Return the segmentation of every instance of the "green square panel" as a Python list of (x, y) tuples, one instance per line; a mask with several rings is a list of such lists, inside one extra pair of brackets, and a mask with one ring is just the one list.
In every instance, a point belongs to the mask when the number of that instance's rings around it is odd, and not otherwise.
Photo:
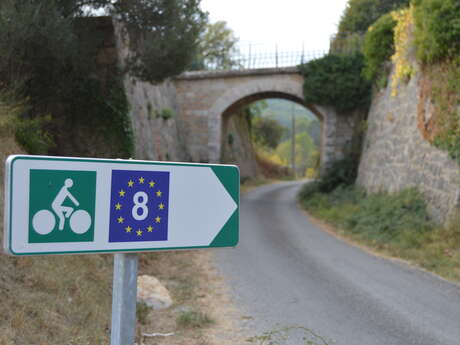
[(75, 242), (92, 242), (94, 237), (95, 198), (96, 186), (96, 171), (52, 170), (38, 170), (30, 169), (29, 220), (28, 243)]

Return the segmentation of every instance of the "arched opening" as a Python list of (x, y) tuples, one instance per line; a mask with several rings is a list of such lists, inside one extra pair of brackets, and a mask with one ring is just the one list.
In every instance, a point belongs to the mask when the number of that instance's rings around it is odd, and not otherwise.
[(316, 176), (320, 169), (320, 160), (323, 142), (323, 118), (320, 112), (313, 107), (306, 105), (301, 98), (293, 95), (279, 92), (262, 92), (243, 97), (226, 108), (222, 115), (220, 162), (239, 165), (242, 179), (263, 176), (273, 178), (290, 177), (299, 178)]

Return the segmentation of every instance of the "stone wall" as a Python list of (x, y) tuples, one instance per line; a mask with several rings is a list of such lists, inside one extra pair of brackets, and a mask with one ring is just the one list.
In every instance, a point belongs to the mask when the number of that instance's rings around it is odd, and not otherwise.
[[(132, 122), (134, 137), (135, 150), (133, 158), (147, 160), (186, 161), (190, 160), (185, 149), (183, 135), (180, 135), (179, 123), (179, 116), (176, 99), (176, 89), (172, 81), (155, 84), (140, 81), (132, 76), (126, 75), (124, 79), (125, 92), (130, 106), (130, 115)], [(124, 69), (126, 59), (130, 57), (129, 43), (129, 39), (124, 29), (120, 24), (115, 22), (114, 25), (118, 56), (120, 68)], [(173, 116), (167, 119), (163, 116), (168, 112)]]
[(368, 120), (368, 127), (364, 143), (362, 159), (359, 169), (358, 183), (371, 192), (382, 191), (394, 192), (410, 187), (416, 187), (423, 192), (428, 204), (429, 212), (436, 221), (443, 222), (459, 212), (460, 200), (460, 166), (448, 156), (446, 152), (438, 150), (423, 138), (418, 128), (418, 104), (420, 97), (419, 77), (413, 77), (407, 85), (400, 86), (397, 96), (392, 96), (390, 86), (374, 96)]
[(239, 165), (241, 179), (247, 178), (256, 177), (258, 173), (255, 151), (252, 142), (249, 123), (248, 120), (243, 111), (240, 110), (239, 112), (225, 116), (223, 125), (222, 136), (222, 154), (221, 163), (232, 164)]

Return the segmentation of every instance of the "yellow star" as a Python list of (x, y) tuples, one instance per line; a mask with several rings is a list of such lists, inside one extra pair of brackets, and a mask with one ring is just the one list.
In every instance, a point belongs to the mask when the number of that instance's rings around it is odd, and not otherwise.
[(160, 210), (163, 210), (165, 206), (163, 203), (160, 203), (158, 206)]
[(115, 209), (117, 210), (120, 210), (122, 206), (120, 203), (118, 203), (115, 205)]
[(149, 232), (152, 232), (153, 230), (153, 228), (150, 224), (147, 228), (148, 233)]
[(160, 197), (161, 197), (162, 193), (159, 189), (156, 193), (157, 196)]
[(156, 223), (160, 223), (161, 219), (158, 215), (155, 219)]
[(137, 232), (136, 230), (137, 236), (141, 236), (142, 234), (142, 230), (138, 229)]
[(119, 224), (123, 223), (124, 219), (124, 218), (120, 216), (121, 217), (117, 218), (118, 223), (121, 223)]
[(141, 177), (137, 180), (139, 180), (139, 183), (143, 184), (145, 179), (142, 177)]
[(125, 229), (127, 233), (130, 233), (132, 229), (130, 226), (127, 226)]
[(155, 186), (155, 182), (154, 181), (150, 181), (149, 184), (150, 188), (153, 188)]
[(126, 192), (124, 190), (120, 190), (119, 193), (120, 197), (124, 197), (124, 196)]
[(135, 182), (131, 180), (129, 181), (128, 182), (128, 187), (133, 187), (134, 183)]

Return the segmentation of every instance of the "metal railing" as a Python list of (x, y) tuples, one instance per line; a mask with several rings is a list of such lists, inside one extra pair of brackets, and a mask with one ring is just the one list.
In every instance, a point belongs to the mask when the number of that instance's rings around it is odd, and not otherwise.
[(224, 66), (222, 66), (216, 63), (205, 63), (206, 70), (242, 70), (251, 69), (274, 68), (280, 68), (297, 66), (312, 60), (323, 57), (328, 52), (324, 50), (307, 50), (302, 47), (299, 49), (283, 47), (282, 45), (274, 44), (270, 45), (264, 44), (246, 43), (248, 44), (238, 44), (238, 45), (231, 55), (231, 63)]

